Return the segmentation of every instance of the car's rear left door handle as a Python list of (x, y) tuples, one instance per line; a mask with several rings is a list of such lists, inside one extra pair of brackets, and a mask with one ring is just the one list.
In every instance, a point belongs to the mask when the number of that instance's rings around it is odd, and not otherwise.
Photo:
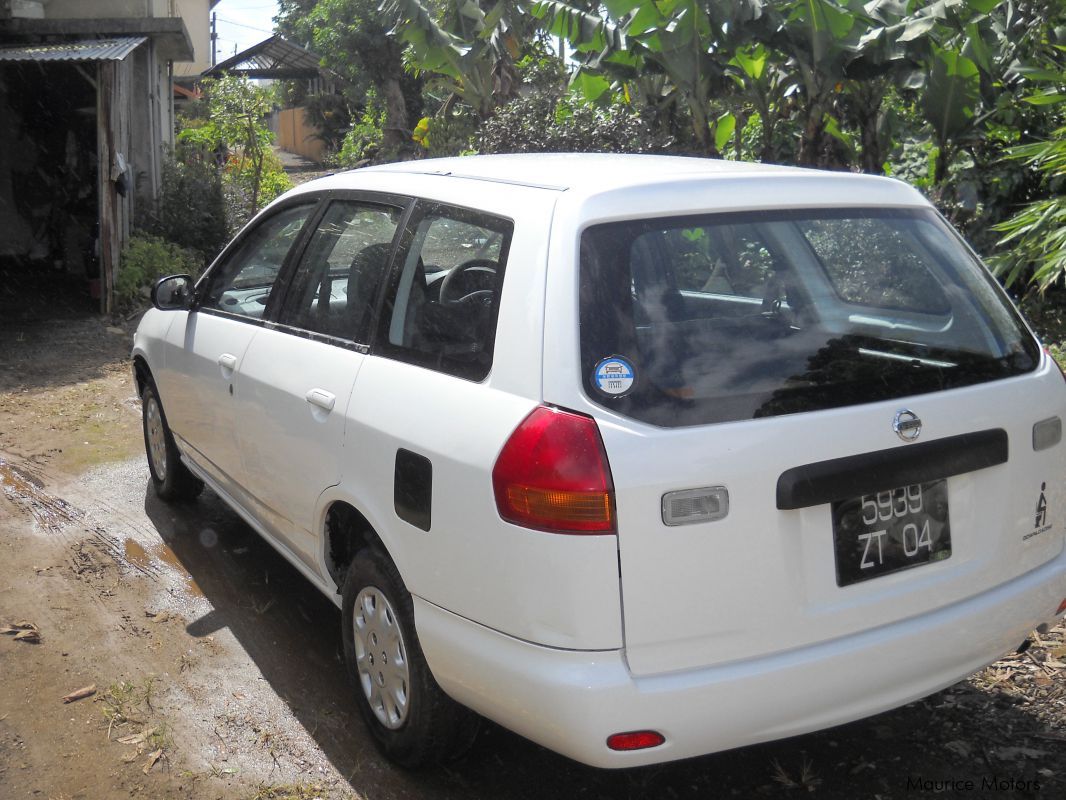
[(323, 409), (328, 412), (332, 411), (335, 405), (336, 397), (334, 394), (319, 388), (312, 388), (306, 393), (305, 398), (308, 403)]

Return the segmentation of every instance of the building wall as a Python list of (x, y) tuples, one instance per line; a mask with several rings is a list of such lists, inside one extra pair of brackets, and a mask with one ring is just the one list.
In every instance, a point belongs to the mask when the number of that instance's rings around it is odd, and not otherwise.
[(198, 75), (212, 66), (211, 61), (210, 16), (211, 0), (173, 0), (174, 14), (183, 19), (194, 48), (194, 60), (190, 62), (176, 62), (174, 66), (175, 76), (180, 77)]
[(316, 137), (316, 130), (308, 122), (305, 109), (300, 107), (281, 110), (277, 113), (276, 128), (275, 133), (278, 146), (289, 152), (301, 155), (313, 161), (322, 163), (327, 155), (325, 143), (320, 139)]
[(196, 76), (211, 66), (210, 21), (210, 0), (21, 0), (14, 10), (15, 16), (31, 16), (55, 19), (109, 19), (163, 17), (181, 17), (189, 34), (194, 50), (194, 60), (190, 62), (175, 62), (175, 76)]
[(43, 4), (46, 18), (92, 18), (165, 17), (174, 16), (172, 8), (174, 4), (172, 0), (38, 0)]

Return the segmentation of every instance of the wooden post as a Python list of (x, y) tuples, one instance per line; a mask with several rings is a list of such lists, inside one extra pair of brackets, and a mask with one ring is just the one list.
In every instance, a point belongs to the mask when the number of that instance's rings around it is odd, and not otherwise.
[(100, 309), (105, 315), (111, 311), (115, 272), (117, 264), (116, 193), (111, 177), (111, 167), (114, 156), (114, 133), (111, 125), (115, 74), (114, 62), (104, 61), (97, 65), (97, 120), (99, 247), (100, 286), (101, 290)]

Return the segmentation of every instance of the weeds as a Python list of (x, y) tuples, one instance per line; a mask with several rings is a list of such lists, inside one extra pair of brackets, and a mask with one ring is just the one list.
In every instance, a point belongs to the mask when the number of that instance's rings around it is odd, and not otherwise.
[(255, 794), (249, 800), (324, 800), (327, 795), (323, 786), (312, 784), (294, 784), (279, 786), (260, 786)]
[(771, 777), (775, 782), (789, 789), (803, 789), (812, 793), (822, 780), (816, 777), (811, 761), (804, 756), (798, 777), (793, 778), (785, 768), (775, 758), (771, 763), (772, 770)]

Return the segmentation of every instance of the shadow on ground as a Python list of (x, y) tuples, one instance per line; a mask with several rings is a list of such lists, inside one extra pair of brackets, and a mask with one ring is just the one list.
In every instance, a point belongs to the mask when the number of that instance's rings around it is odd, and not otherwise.
[[(672, 764), (622, 771), (601, 771), (578, 765), (487, 722), (471, 753), (448, 767), (409, 774), (393, 767), (378, 755), (357, 713), (342, 661), (339, 611), (208, 490), (195, 504), (164, 506), (149, 489), (145, 501), (146, 514), (215, 609), (188, 624), (187, 632), (199, 638), (228, 627), (273, 689), (285, 701), (334, 766), (364, 797), (505, 798), (709, 798), (815, 794), (821, 798), (898, 798), (928, 791), (926, 781), (974, 781), (969, 797), (1064, 796), (1066, 785), (1058, 774), (1066, 764), (1066, 742), (1006, 695), (990, 695), (963, 684), (897, 711), (824, 732)], [(1033, 754), (1000, 758), (1009, 744), (1015, 750), (1029, 742)]]

